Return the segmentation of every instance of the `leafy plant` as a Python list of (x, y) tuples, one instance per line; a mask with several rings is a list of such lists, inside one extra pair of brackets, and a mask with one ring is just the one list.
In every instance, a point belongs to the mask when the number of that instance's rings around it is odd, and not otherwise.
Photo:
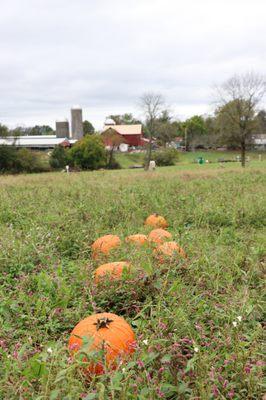
[(51, 167), (55, 169), (63, 168), (67, 165), (69, 161), (68, 150), (66, 149), (62, 146), (56, 146), (53, 150), (50, 156), (49, 162)]
[(174, 164), (178, 161), (179, 155), (179, 154), (177, 150), (172, 148), (168, 148), (159, 150), (158, 151), (153, 153), (153, 158), (155, 161), (157, 166), (167, 166), (176, 165)]
[(69, 151), (70, 159), (74, 166), (78, 167), (85, 170), (93, 170), (105, 167), (106, 163), (106, 152), (102, 140), (100, 136), (93, 134), (95, 135), (87, 135), (78, 141)]

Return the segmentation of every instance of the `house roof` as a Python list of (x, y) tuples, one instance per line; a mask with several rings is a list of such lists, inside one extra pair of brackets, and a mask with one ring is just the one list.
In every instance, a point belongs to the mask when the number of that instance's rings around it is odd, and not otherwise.
[(103, 131), (103, 132), (110, 128), (122, 135), (141, 135), (142, 133), (142, 125), (140, 124), (134, 124), (130, 125), (105, 125)]

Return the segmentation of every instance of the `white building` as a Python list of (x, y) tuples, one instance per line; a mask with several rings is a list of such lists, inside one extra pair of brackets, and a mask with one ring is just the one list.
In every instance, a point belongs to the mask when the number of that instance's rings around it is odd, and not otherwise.
[(59, 138), (55, 135), (34, 135), (32, 136), (21, 136), (13, 137), (15, 136), (0, 137), (0, 145), (7, 145), (9, 146), (14, 145), (20, 148), (41, 149), (53, 149), (56, 145), (61, 145), (65, 147), (69, 147), (76, 143), (77, 139)]

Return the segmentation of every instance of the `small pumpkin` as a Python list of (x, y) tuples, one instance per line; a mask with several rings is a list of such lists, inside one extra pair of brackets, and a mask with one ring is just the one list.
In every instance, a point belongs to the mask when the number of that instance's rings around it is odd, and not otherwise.
[(120, 239), (117, 235), (113, 235), (109, 234), (111, 235), (106, 235), (99, 238), (92, 244), (92, 250), (93, 254), (92, 255), (94, 259), (97, 259), (101, 254), (105, 255), (109, 255), (110, 251), (115, 248), (119, 247), (121, 243)]
[(169, 239), (172, 239), (172, 237), (171, 233), (161, 228), (158, 228), (151, 231), (148, 237), (149, 242), (160, 244), (164, 242)]
[[(82, 348), (84, 340), (88, 341), (88, 345), (83, 351), (88, 353), (93, 350), (104, 350), (105, 364), (109, 369), (116, 369), (118, 358), (125, 360), (129, 354), (134, 353), (135, 341), (135, 336), (133, 331), (129, 324), (123, 318), (112, 313), (98, 313), (90, 316), (79, 322), (75, 327), (71, 333), (68, 346), (71, 352), (74, 353)], [(104, 366), (102, 361), (91, 362), (85, 370), (90, 373), (101, 374), (104, 372)]]
[(115, 280), (121, 278), (124, 269), (130, 269), (130, 265), (129, 263), (124, 261), (125, 262), (117, 262), (107, 263), (100, 266), (95, 270), (94, 274), (95, 278), (94, 279), (95, 283), (97, 283), (102, 279), (107, 276), (111, 277), (110, 278)]
[(148, 240), (146, 235), (142, 234), (136, 234), (132, 235), (129, 235), (126, 239), (125, 238), (126, 242), (134, 244), (139, 246), (144, 245), (147, 241)]
[(169, 258), (174, 257), (175, 254), (177, 254), (184, 258), (187, 258), (187, 256), (185, 252), (177, 243), (173, 241), (168, 241), (170, 242), (166, 242), (158, 246), (154, 251), (154, 253), (161, 262), (163, 262), (164, 258)]
[(145, 225), (148, 225), (157, 228), (164, 228), (168, 227), (168, 224), (165, 218), (157, 214), (153, 214), (149, 216), (148, 216), (146, 220), (145, 221)]

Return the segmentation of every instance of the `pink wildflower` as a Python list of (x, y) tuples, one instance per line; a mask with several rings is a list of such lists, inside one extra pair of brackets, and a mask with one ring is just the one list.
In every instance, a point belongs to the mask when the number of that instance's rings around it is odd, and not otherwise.
[(215, 371), (214, 367), (212, 367), (210, 372), (209, 375), (212, 380), (214, 380), (215, 376)]
[(228, 380), (225, 380), (223, 384), (223, 388), (226, 388), (229, 382)]
[(252, 368), (251, 365), (247, 364), (244, 369), (244, 370), (246, 374), (250, 374)]
[(218, 397), (219, 395), (219, 391), (216, 385), (213, 385), (212, 388), (212, 392), (214, 397)]
[(149, 372), (148, 373), (147, 371), (146, 376), (149, 383), (152, 379), (151, 376)]
[(69, 348), (71, 351), (74, 350), (75, 350), (79, 349), (79, 345), (76, 343), (74, 343), (70, 345)]
[(157, 390), (157, 394), (159, 398), (163, 398), (164, 397), (164, 393), (158, 388)]
[(167, 328), (167, 325), (162, 322), (160, 322), (159, 325), (159, 329), (162, 329), (163, 330)]

